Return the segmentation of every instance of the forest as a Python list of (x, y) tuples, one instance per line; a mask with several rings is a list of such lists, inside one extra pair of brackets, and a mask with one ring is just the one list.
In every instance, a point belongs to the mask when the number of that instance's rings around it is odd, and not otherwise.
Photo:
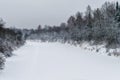
[(23, 29), (11, 28), (7, 28), (5, 27), (5, 23), (1, 18), (0, 23), (0, 69), (3, 69), (5, 64), (5, 60), (7, 57), (11, 57), (13, 55), (12, 52), (18, 48), (24, 45), (26, 40), (39, 40), (43, 42), (55, 42), (66, 43), (74, 45), (79, 45), (84, 42), (87, 42), (92, 44), (93, 45), (97, 45), (104, 44), (108, 49), (114, 48), (112, 49), (119, 48), (120, 46), (120, 6), (118, 2), (105, 2), (101, 7), (93, 10), (92, 9), (90, 5), (88, 5), (85, 12), (78, 12), (74, 15), (70, 16), (68, 20), (67, 21), (62, 23), (58, 26), (53, 26), (45, 25), (43, 28), (40, 24), (37, 29)]
[(66, 23), (61, 23), (61, 25), (59, 26), (51, 26), (47, 25), (42, 28), (40, 24), (38, 27), (38, 28), (33, 30), (33, 29), (30, 30), (30, 34), (28, 38), (26, 38), (32, 40), (36, 39), (40, 40), (44, 42), (45, 41), (53, 42), (56, 41), (64, 43), (79, 44), (85, 41), (89, 42), (93, 44), (105, 44), (107, 48), (114, 48), (119, 47), (120, 42), (119, 38), (120, 39), (120, 6), (118, 2), (114, 3), (115, 2), (105, 2), (102, 6), (101, 8), (98, 8), (94, 10), (93, 11), (89, 5), (88, 5), (86, 9), (86, 12), (82, 13), (83, 12), (77, 12), (76, 15), (70, 16), (70, 17)]

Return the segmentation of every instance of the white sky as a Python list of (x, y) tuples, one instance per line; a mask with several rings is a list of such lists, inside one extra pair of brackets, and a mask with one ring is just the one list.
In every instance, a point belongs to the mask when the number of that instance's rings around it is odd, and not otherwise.
[[(35, 28), (40, 24), (44, 26), (45, 25), (58, 25), (62, 22), (66, 22), (66, 21), (70, 15), (74, 15), (76, 12), (80, 11), (84, 12), (88, 4), (91, 5), (92, 8), (96, 8), (101, 6), (105, 1), (105, 0), (0, 0), (0, 17), (5, 21), (7, 26), (10, 26), (15, 27), (13, 26), (20, 28)], [(106, 0), (108, 1), (118, 1), (116, 0)]]

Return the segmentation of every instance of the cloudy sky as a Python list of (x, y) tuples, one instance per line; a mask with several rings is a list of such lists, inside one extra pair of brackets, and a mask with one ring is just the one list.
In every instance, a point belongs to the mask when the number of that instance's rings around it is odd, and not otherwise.
[[(92, 8), (96, 8), (101, 6), (105, 1), (105, 0), (0, 0), (0, 17), (6, 22), (6, 26), (10, 26), (20, 28), (36, 28), (40, 23), (42, 26), (47, 25), (58, 25), (62, 22), (66, 22), (66, 21), (70, 15), (72, 15), (79, 11), (80, 11), (84, 12), (85, 10), (87, 5), (91, 5)], [(116, 0), (106, 0), (108, 1), (118, 1)]]

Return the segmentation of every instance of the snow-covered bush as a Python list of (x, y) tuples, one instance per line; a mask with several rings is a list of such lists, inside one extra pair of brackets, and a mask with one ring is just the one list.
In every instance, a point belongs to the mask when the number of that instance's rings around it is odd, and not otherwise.
[(0, 55), (0, 70), (4, 69), (5, 61), (6, 61), (4, 56), (1, 52)]
[(111, 56), (111, 55), (118, 56), (116, 57), (120, 56), (120, 52), (118, 52), (114, 51), (114, 52), (107, 54)]

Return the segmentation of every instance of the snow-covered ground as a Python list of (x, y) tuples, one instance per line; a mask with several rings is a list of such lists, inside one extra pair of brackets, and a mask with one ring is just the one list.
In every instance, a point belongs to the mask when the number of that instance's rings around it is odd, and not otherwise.
[(1, 72), (0, 73), (0, 80), (120, 80), (120, 59), (115, 57), (110, 57), (105, 55), (95, 54), (95, 52), (90, 52), (92, 51), (85, 50), (79, 47), (72, 46), (68, 44), (54, 43), (40, 43), (31, 41), (27, 41), (26, 45), (14, 52), (15, 54), (16, 55), (12, 57), (7, 59), (6, 68)]

